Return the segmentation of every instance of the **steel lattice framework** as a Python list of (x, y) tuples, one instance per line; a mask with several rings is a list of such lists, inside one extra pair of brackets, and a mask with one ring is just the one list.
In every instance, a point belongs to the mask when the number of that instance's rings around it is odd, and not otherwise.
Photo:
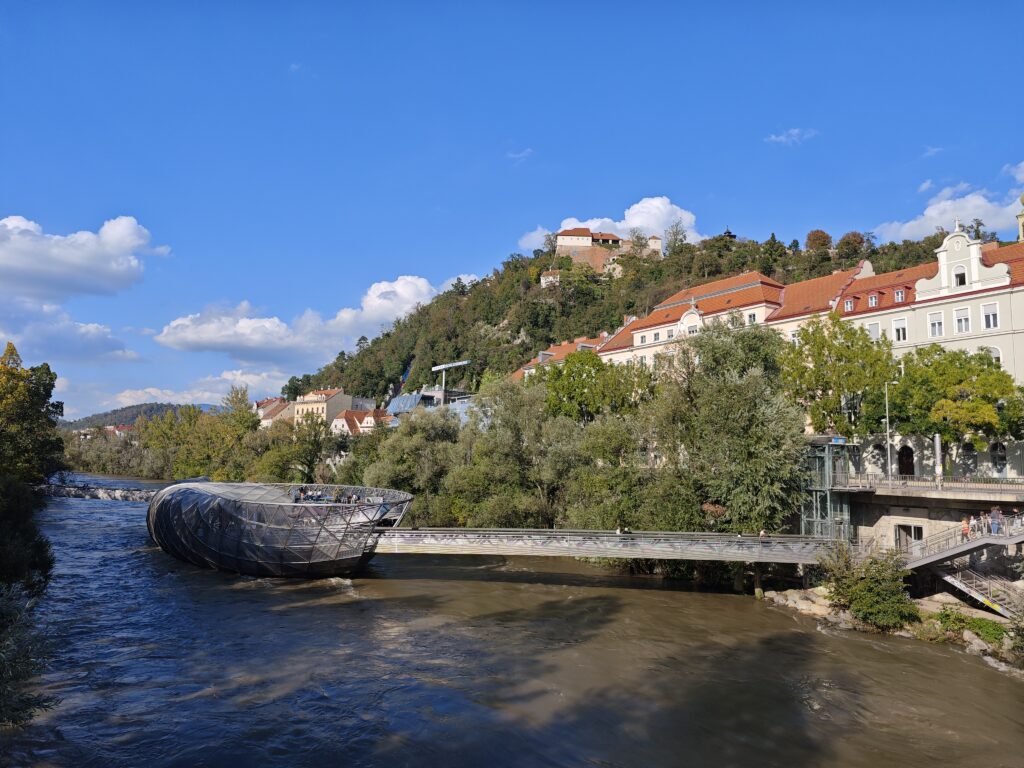
[(257, 576), (323, 577), (347, 574), (357, 569), (372, 557), (380, 531), (399, 524), (413, 497), (400, 491), (356, 486), (187, 482), (166, 487), (153, 496), (146, 519), (151, 537), (163, 550), (181, 559), (205, 567)]

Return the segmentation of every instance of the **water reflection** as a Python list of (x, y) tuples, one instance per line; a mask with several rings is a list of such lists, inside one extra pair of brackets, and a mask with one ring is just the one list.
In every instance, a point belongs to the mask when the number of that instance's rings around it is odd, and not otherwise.
[(22, 734), (2, 737), (11, 764), (84, 766), (389, 765), (732, 765), (843, 766), (1011, 764), (1024, 746), (1024, 686), (949, 648), (868, 636), (824, 634), (810, 621), (738, 596), (696, 593), (651, 579), (615, 575), (567, 560), (380, 556), (364, 577), (310, 582), (242, 578), (200, 570), (167, 557), (145, 540), (145, 504), (55, 498), (43, 518), (59, 559), (53, 586), (41, 611), (59, 652), (43, 684), (64, 701)]

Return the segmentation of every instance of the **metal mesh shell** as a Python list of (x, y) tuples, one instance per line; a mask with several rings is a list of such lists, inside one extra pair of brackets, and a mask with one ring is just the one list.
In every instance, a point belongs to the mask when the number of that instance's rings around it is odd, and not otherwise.
[(152, 539), (167, 553), (200, 566), (255, 576), (327, 577), (348, 574), (372, 558), (381, 527), (398, 526), (413, 496), (393, 490), (352, 486), (187, 482), (163, 488), (152, 498), (146, 522)]

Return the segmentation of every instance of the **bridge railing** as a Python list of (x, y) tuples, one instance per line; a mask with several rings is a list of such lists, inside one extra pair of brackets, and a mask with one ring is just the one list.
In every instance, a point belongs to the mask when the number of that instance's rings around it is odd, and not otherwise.
[(949, 490), (982, 490), (1024, 494), (1024, 478), (955, 477), (951, 476), (943, 476), (939, 478), (932, 476), (908, 475), (894, 475), (887, 477), (883, 474), (835, 472), (832, 475), (832, 487), (871, 490), (882, 488), (886, 489)]

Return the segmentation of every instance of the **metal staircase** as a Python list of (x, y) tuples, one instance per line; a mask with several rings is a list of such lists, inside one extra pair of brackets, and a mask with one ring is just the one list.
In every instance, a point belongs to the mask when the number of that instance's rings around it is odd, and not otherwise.
[(983, 574), (971, 569), (964, 563), (954, 563), (940, 566), (934, 566), (932, 570), (950, 585), (991, 609), (1008, 618), (1024, 616), (1024, 594), (1014, 588), (1009, 581), (1001, 577)]

